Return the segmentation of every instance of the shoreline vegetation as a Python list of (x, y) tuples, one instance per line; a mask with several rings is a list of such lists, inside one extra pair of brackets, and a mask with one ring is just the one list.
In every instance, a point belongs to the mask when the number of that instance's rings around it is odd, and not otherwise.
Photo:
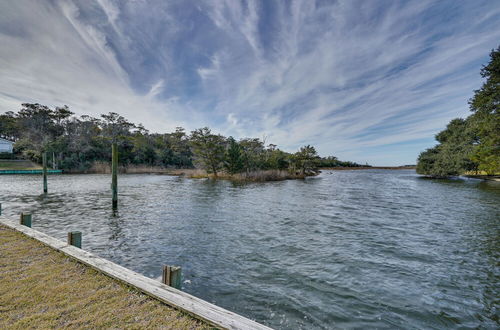
[(255, 182), (280, 181), (294, 179), (304, 179), (308, 176), (316, 176), (321, 172), (307, 173), (309, 174), (291, 173), (289, 171), (281, 170), (267, 170), (253, 171), (246, 173), (235, 173), (233, 174), (221, 172), (216, 177), (212, 174), (200, 169), (177, 169), (175, 170), (170, 170), (165, 174), (186, 177), (196, 179), (206, 178), (211, 179), (219, 179), (240, 182)]
[(500, 182), (500, 175), (463, 175), (463, 177), (475, 179), (490, 181)]
[[(359, 170), (376, 169), (391, 170), (416, 169), (416, 165), (407, 165), (403, 166), (359, 166), (353, 167), (344, 166), (330, 167), (332, 166), (317, 167), (314, 172), (309, 172), (303, 176), (301, 173), (291, 173), (285, 170), (267, 170), (251, 171), (247, 173), (242, 173), (230, 174), (223, 171), (218, 173), (217, 178), (222, 179), (232, 179), (239, 180), (246, 177), (254, 181), (253, 179), (260, 176), (265, 177), (275, 177), (278, 179), (302, 179), (308, 176), (314, 176), (319, 175), (320, 171), (325, 170), (343, 171), (348, 170)], [(183, 176), (191, 178), (214, 178), (214, 175), (202, 169), (192, 168), (166, 168), (158, 166), (136, 165), (126, 166), (120, 166), (118, 169), (119, 173), (124, 174), (165, 174), (177, 176)], [(111, 174), (111, 164), (107, 162), (97, 162), (91, 166), (88, 170), (82, 171), (65, 171), (65, 173), (80, 174)]]
[(488, 180), (500, 181), (500, 115), (499, 111), (500, 105), (500, 45), (496, 50), (492, 50), (490, 54), (490, 62), (481, 69), (481, 76), (486, 79), (480, 89), (474, 91), (474, 96), (468, 101), (472, 114), (465, 119), (457, 118), (450, 121), (445, 129), (436, 135), (437, 145), (422, 152), (418, 158), (417, 173), (432, 178), (443, 178), (455, 176), (462, 176)]
[[(151, 133), (140, 124), (133, 124), (117, 113), (111, 112), (96, 118), (85, 115), (78, 117), (65, 106), (53, 109), (40, 104), (23, 103), (18, 113), (10, 111), (0, 115), (0, 137), (14, 141), (14, 157), (40, 164), (45, 153), (49, 169), (62, 170), (66, 173), (109, 173), (112, 145), (117, 144), (121, 173), (162, 173), (171, 169), (196, 170), (205, 171), (190, 175), (194, 177), (206, 177), (239, 181), (268, 181), (292, 179), (301, 179), (319, 174), (319, 167), (353, 167), (369, 166), (341, 160), (334, 156), (320, 157), (313, 145), (301, 146), (298, 151), (292, 153), (283, 151), (276, 145), (257, 138), (244, 138), (237, 140), (231, 136), (227, 137), (214, 133), (207, 127), (196, 129), (188, 133), (182, 127), (178, 127), (172, 133)], [(0, 154), (0, 162), (13, 156), (7, 154)]]
[[(345, 171), (368, 170), (407, 170), (416, 169), (416, 166), (410, 166), (368, 166), (350, 167), (320, 167), (317, 172), (307, 175), (301, 175), (300, 173), (292, 174), (287, 171), (273, 170), (257, 171), (246, 173), (230, 174), (222, 172), (218, 175), (216, 179), (228, 180), (238, 182), (256, 182), (279, 181), (295, 179), (304, 179), (308, 176), (314, 176), (318, 175), (323, 171)], [(201, 178), (215, 179), (214, 176), (201, 169), (189, 168), (179, 169), (140, 165), (134, 165), (126, 167), (119, 167), (118, 171), (122, 174), (159, 174), (184, 177), (195, 179), (203, 179)], [(99, 163), (84, 171), (64, 170), (64, 174), (111, 174), (111, 165), (108, 163)], [(490, 181), (500, 182), (500, 175), (493, 175), (468, 173), (456, 177), (462, 177)], [(0, 160), (0, 172), (4, 170), (41, 170), (40, 166), (36, 164), (28, 168), (6, 167)], [(423, 177), (431, 178), (437, 178), (434, 176), (430, 176), (424, 175)]]
[(38, 242), (0, 224), (0, 267), (2, 271), (0, 278), (0, 303), (1, 309), (0, 328), (70, 328), (159, 328), (192, 329), (213, 329), (209, 325), (123, 284), (67, 257)]
[[(308, 176), (315, 176), (319, 174), (319, 171), (311, 172), (305, 174), (299, 173), (301, 172), (292, 173), (286, 170), (263, 170), (251, 171), (247, 173), (236, 173), (232, 174), (222, 171), (215, 178), (214, 174), (202, 169), (190, 168), (165, 168), (157, 166), (134, 165), (126, 167), (122, 166), (118, 168), (118, 172), (122, 174), (162, 174), (174, 176), (179, 176), (196, 179), (206, 178), (213, 179), (218, 179), (236, 181), (263, 182), (268, 181), (279, 181), (293, 179), (303, 179)], [(89, 170), (83, 171), (67, 171), (64, 173), (79, 174), (111, 174), (111, 164), (109, 163), (99, 162), (101, 163), (94, 164)]]
[[(181, 168), (177, 169), (173, 168), (168, 168), (149, 166), (131, 166), (127, 167), (119, 167), (118, 172), (122, 174), (162, 174), (174, 176), (179, 176), (196, 179), (204, 178), (230, 180), (235, 181), (249, 181), (253, 182), (270, 181), (278, 181), (292, 179), (303, 179), (307, 176), (313, 176), (319, 174), (319, 172), (311, 173), (304, 175), (297, 173), (292, 173), (282, 170), (267, 170), (253, 171), (246, 173), (239, 173), (231, 174), (224, 172), (219, 172), (216, 178), (212, 173), (210, 173), (202, 169), (190, 168)], [(111, 174), (111, 165), (102, 163), (96, 165), (85, 171), (73, 171), (69, 170), (64, 172), (71, 174)]]

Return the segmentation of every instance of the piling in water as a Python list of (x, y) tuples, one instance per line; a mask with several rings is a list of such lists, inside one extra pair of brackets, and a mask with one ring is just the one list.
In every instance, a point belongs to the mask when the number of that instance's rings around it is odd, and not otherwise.
[(47, 179), (47, 153), (45, 152), (42, 153), (43, 171), (43, 189), (44, 193), (46, 193), (48, 192)]
[(180, 290), (181, 288), (181, 267), (175, 266), (170, 266), (166, 265), (163, 267), (162, 282), (165, 284)]
[(82, 233), (78, 231), (73, 231), (75, 232), (68, 232), (67, 241), (68, 245), (71, 245), (76, 247), (81, 248), (82, 238)]
[(117, 210), (118, 202), (117, 179), (118, 161), (118, 155), (117, 144), (113, 142), (112, 147), (112, 208)]
[(20, 224), (31, 228), (32, 224), (32, 215), (30, 214), (21, 213), (20, 218)]

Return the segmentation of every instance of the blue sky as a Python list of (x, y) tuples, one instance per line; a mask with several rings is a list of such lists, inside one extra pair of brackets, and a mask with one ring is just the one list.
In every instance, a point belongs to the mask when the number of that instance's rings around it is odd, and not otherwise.
[(302, 145), (313, 144), (322, 156), (334, 155), (342, 159), (377, 165), (414, 164), (420, 151), (434, 145), (433, 137), (450, 119), (469, 115), (467, 101), (482, 82), (479, 72), (481, 65), (487, 63), (489, 52), (500, 45), (500, 1), (491, 0), (449, 1), (395, 1), (372, 0), (320, 1), (242, 1), (232, 0), (180, 1), (48, 0), (1, 0), (0, 8), (0, 112), (19, 109), (22, 102), (36, 102), (52, 106), (67, 104), (75, 113), (95, 115), (115, 111), (155, 132), (168, 132), (181, 125), (189, 130), (205, 126), (226, 136), (262, 138), (291, 152)]

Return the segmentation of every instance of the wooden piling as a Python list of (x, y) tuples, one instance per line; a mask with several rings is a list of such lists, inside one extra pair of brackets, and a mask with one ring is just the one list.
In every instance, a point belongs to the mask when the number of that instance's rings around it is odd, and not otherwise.
[(43, 152), (42, 156), (43, 168), (43, 190), (45, 194), (48, 192), (47, 179), (47, 152)]
[(67, 239), (68, 246), (69, 245), (71, 245), (76, 247), (81, 248), (82, 237), (82, 233), (78, 231), (73, 231), (75, 232), (68, 232)]
[(2, 214), (2, 205), (0, 202), (0, 217)]
[(117, 144), (113, 142), (112, 147), (112, 207), (113, 209), (117, 209), (118, 203), (118, 195), (117, 182), (118, 160), (118, 155)]
[(31, 228), (32, 224), (32, 215), (30, 214), (21, 213), (20, 218), (20, 224)]
[(181, 288), (181, 268), (182, 267), (165, 265), (163, 268), (162, 281), (165, 284), (180, 290)]

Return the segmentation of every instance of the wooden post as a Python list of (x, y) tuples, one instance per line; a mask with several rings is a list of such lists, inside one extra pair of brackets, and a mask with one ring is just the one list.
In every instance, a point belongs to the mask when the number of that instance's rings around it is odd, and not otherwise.
[(43, 189), (44, 193), (47, 193), (48, 189), (47, 184), (47, 153), (45, 152), (44, 151), (42, 155), (43, 167)]
[(71, 245), (76, 247), (81, 248), (82, 237), (82, 233), (78, 231), (73, 231), (75, 232), (68, 232), (67, 241), (68, 245)]
[(0, 215), (2, 215), (2, 205), (0, 202)]
[(118, 203), (118, 196), (117, 181), (118, 159), (118, 152), (116, 143), (113, 143), (112, 146), (112, 205), (113, 209), (117, 209)]
[(32, 224), (32, 215), (30, 214), (21, 213), (20, 218), (20, 224), (31, 228)]
[(162, 283), (173, 287), (180, 290), (181, 288), (181, 267), (175, 266), (170, 266), (166, 265), (163, 267), (162, 282)]

